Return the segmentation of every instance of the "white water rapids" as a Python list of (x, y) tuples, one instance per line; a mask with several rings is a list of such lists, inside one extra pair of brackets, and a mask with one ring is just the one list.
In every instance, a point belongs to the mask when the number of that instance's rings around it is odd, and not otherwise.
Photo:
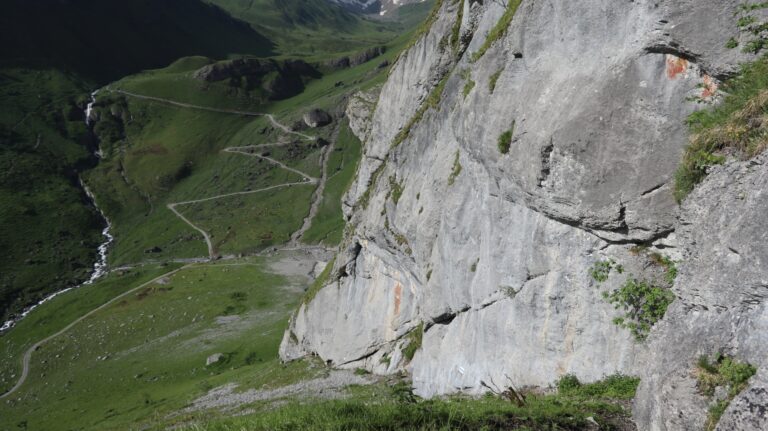
[[(107, 260), (108, 250), (114, 239), (110, 232), (111, 224), (106, 216), (97, 204), (94, 196), (85, 183), (80, 178), (80, 185), (94, 206), (99, 212), (106, 222), (106, 226), (102, 232), (105, 241), (98, 246), (98, 259), (93, 266), (93, 271), (89, 279), (80, 285), (64, 289), (54, 293), (46, 297), (37, 303), (25, 309), (20, 315), (13, 319), (4, 322), (0, 329), (1, 333), (11, 328), (19, 321), (24, 318), (36, 308), (41, 305), (64, 293), (84, 285), (89, 285), (93, 283), (107, 272)], [(91, 100), (87, 105), (85, 112), (85, 119), (86, 125), (91, 126), (91, 116), (96, 97), (98, 90), (91, 93)], [(101, 160), (102, 154), (98, 146), (93, 154)]]

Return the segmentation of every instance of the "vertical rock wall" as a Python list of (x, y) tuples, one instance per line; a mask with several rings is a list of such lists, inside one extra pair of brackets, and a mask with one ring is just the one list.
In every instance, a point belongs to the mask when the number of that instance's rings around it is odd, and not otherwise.
[[(344, 199), (348, 228), (328, 285), (297, 311), (280, 351), (286, 360), (314, 353), (338, 367), (363, 367), (381, 374), (410, 370), (417, 393), (426, 396), (456, 392), (482, 393), (481, 381), (546, 386), (568, 372), (590, 381), (618, 371), (644, 377), (637, 420), (649, 428), (675, 429), (672, 392), (657, 392), (667, 381), (659, 368), (668, 354), (679, 374), (699, 350), (690, 315), (694, 286), (717, 286), (713, 280), (690, 279), (700, 271), (686, 263), (674, 293), (680, 298), (670, 310), (672, 316), (642, 344), (611, 322), (618, 312), (602, 298), (602, 292), (617, 287), (629, 276), (655, 277), (659, 271), (632, 250), (638, 243), (674, 257), (696, 255), (697, 240), (683, 225), (712, 223), (703, 218), (677, 220), (679, 209), (672, 197), (673, 175), (688, 138), (684, 119), (706, 101), (716, 102), (718, 81), (735, 71), (743, 55), (724, 46), (737, 33), (737, 1), (524, 0), (506, 30), (479, 59), (476, 55), (506, 10), (504, 1), (444, 0), (429, 29), (394, 65), (369, 120), (362, 110), (352, 112), (353, 130), (363, 130), (364, 154), (356, 180)], [(598, 285), (588, 273), (596, 262), (610, 258), (625, 265), (627, 272)], [(761, 325), (762, 295), (743, 325)], [(423, 327), (422, 344), (411, 359), (403, 351)], [(506, 131), (511, 137), (507, 154), (500, 150), (499, 140)], [(668, 330), (694, 339), (686, 344), (668, 335)], [(759, 261), (754, 274), (766, 274)], [(714, 265), (706, 258), (695, 265)], [(729, 345), (722, 338), (710, 345)]]

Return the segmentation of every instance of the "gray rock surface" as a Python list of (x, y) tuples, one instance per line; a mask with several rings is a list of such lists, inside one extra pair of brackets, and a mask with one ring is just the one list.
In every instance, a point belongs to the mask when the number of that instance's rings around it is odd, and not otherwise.
[(715, 169), (684, 203), (677, 231), (683, 254), (674, 290), (678, 297), (652, 335), (647, 357), (639, 374), (642, 379), (635, 405), (635, 416), (641, 429), (660, 430), (701, 429), (707, 416), (708, 400), (696, 390), (695, 364), (700, 355), (725, 354), (758, 367), (758, 375), (750, 380), (750, 386), (734, 400), (718, 425), (718, 430), (763, 430), (768, 428), (768, 301), (768, 234), (766, 216), (768, 212), (768, 153), (752, 161), (731, 163)]
[(318, 109), (313, 109), (308, 112), (304, 114), (303, 119), (304, 123), (308, 126), (314, 128), (321, 127), (330, 124), (332, 121), (332, 117), (326, 112), (322, 110)]
[[(314, 354), (340, 368), (363, 367), (381, 375), (406, 370), (412, 373), (416, 393), (426, 396), (456, 392), (481, 393), (481, 380), (503, 383), (508, 375), (517, 386), (547, 386), (568, 372), (587, 382), (619, 371), (644, 377), (635, 410), (640, 429), (696, 429), (706, 418), (707, 401), (696, 393), (690, 362), (703, 352), (726, 351), (763, 368), (766, 318), (761, 304), (766, 275), (759, 199), (751, 194), (738, 210), (750, 218), (730, 225), (731, 210), (719, 211), (723, 191), (712, 185), (720, 181), (731, 193), (729, 174), (717, 173), (698, 192), (688, 200), (679, 221), (671, 183), (688, 136), (684, 118), (704, 105), (695, 103), (748, 56), (724, 46), (737, 33), (737, 0), (635, 1), (595, 0), (581, 2), (524, 0), (506, 33), (479, 60), (471, 59), (504, 12), (503, 2), (444, 2), (433, 26), (395, 64), (370, 117), (358, 105), (353, 129), (365, 144), (357, 178), (344, 198), (345, 215), (350, 222), (328, 285), (298, 310), (280, 346), (284, 360)], [(684, 263), (674, 291), (679, 298), (645, 344), (611, 322), (619, 313), (601, 297), (602, 292), (618, 287), (628, 277), (653, 278), (659, 271), (632, 247), (640, 243)], [(756, 377), (723, 417), (723, 424), (761, 423), (747, 410), (759, 411), (762, 380)], [(594, 264), (609, 257), (628, 269), (599, 285), (588, 274)], [(410, 362), (402, 355), (411, 331), (424, 329), (422, 346)], [(752, 243), (748, 248), (733, 246), (743, 262), (718, 276), (717, 266), (738, 260), (727, 248), (728, 241)], [(510, 152), (502, 155), (497, 145), (500, 134), (512, 130)], [(762, 177), (756, 164), (745, 163), (744, 184)], [(458, 29), (460, 46), (450, 46), (454, 27)], [(455, 23), (461, 3), (462, 23)], [(706, 240), (710, 228), (719, 233)], [(488, 83), (498, 76), (493, 92)]]

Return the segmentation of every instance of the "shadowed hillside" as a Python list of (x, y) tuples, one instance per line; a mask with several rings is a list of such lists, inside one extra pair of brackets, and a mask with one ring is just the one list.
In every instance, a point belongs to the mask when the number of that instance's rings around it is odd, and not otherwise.
[(0, 48), (0, 66), (41, 66), (68, 69), (89, 79), (104, 82), (144, 69), (164, 66), (182, 56), (199, 55), (220, 59), (232, 54), (247, 54), (267, 56), (272, 54), (272, 42), (245, 23), (237, 20), (218, 7), (195, 0), (131, 0), (118, 2), (91, 0), (9, 0), (4, 2), (0, 16), (0, 38), (4, 42)]

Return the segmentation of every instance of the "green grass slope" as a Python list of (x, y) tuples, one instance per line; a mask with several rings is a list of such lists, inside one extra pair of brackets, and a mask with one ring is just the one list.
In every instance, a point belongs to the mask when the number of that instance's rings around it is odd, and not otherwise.
[(342, 210), (342, 198), (354, 179), (361, 154), (361, 143), (349, 128), (348, 122), (346, 119), (342, 124), (335, 145), (335, 150), (330, 156), (327, 171), (328, 177), (320, 207), (316, 216), (313, 220), (312, 224), (303, 237), (303, 241), (307, 243), (321, 243), (331, 246), (340, 244), (345, 226)]
[[(13, 397), (0, 403), (0, 429), (58, 430), (63, 429), (119, 430), (142, 429), (162, 420), (211, 388), (237, 381), (243, 388), (291, 383), (311, 373), (302, 362), (283, 367), (277, 358), (277, 349), (291, 309), (296, 306), (301, 294), (301, 282), (270, 273), (267, 259), (252, 259), (224, 263), (195, 265), (161, 279), (128, 295), (76, 325), (64, 334), (39, 348), (32, 357), (30, 377)], [(50, 328), (62, 326), (85, 309), (82, 305), (103, 303), (104, 298), (129, 290), (174, 268), (148, 267), (113, 275), (90, 288), (69, 292), (36, 310), (34, 318), (15, 327), (4, 347), (7, 353), (0, 364), (6, 387), (22, 349), (29, 341), (45, 335), (39, 330), (43, 324)], [(206, 358), (217, 353), (224, 355), (218, 363), (206, 367)]]
[(164, 0), (160, 1), (134, 0), (117, 1), (81, 0), (58, 1), (54, 0), (7, 0), (3, 2), (0, 22), (0, 67), (17, 66), (30, 66), (68, 70), (93, 81), (106, 82), (148, 68), (164, 66), (183, 56), (200, 55), (222, 59), (231, 54), (247, 54), (265, 56), (272, 55), (272, 42), (245, 23), (233, 18), (221, 9), (198, 0)]

